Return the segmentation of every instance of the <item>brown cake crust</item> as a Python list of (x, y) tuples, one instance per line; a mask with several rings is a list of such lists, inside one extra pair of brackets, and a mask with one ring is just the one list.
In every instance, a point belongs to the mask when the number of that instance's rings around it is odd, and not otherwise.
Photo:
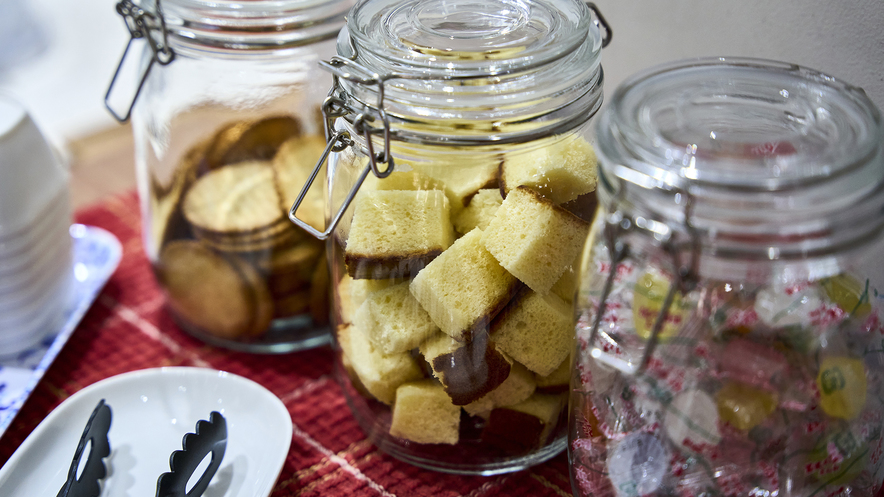
[(432, 360), (433, 369), (440, 378), (447, 392), (455, 405), (464, 406), (479, 399), (493, 390), (505, 381), (510, 372), (511, 364), (496, 348), (493, 342), (488, 339), (487, 333), (483, 333), (470, 342), (463, 345), (452, 352), (438, 356)]
[(345, 263), (349, 275), (355, 279), (373, 279), (406, 278), (416, 275), (420, 270), (441, 254), (442, 250), (433, 249), (421, 252), (392, 254), (380, 257), (353, 253), (345, 253)]

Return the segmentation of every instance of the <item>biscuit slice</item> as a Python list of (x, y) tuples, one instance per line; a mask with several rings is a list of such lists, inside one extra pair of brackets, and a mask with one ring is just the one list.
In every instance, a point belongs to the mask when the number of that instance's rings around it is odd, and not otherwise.
[(487, 332), (468, 343), (460, 343), (441, 333), (420, 346), (420, 351), (431, 366), (434, 376), (440, 380), (445, 390), (455, 405), (464, 406), (476, 401), (501, 385), (509, 377), (512, 361), (499, 352), (492, 342), (488, 341)]
[(503, 200), (498, 189), (481, 189), (471, 198), (466, 208), (456, 215), (453, 220), (455, 230), (462, 235), (467, 233), (477, 227), (483, 230), (487, 229), (488, 225), (495, 215)]
[(188, 191), (183, 201), (183, 212), (186, 219), (196, 228), (222, 234), (242, 234), (253, 233), (277, 225), (282, 229), (284, 219), (273, 177), (273, 170), (268, 162), (254, 161), (229, 165), (213, 170), (199, 178)]
[(420, 272), (411, 282), (410, 289), (412, 293), (443, 332), (458, 340), (469, 341), (475, 330), (485, 330), (494, 316), (502, 309), (519, 288), (519, 281), (505, 270), (482, 244), (483, 231), (477, 228), (458, 240)]
[(290, 138), (301, 134), (301, 126), (299, 121), (292, 116), (271, 116), (255, 122), (249, 122), (245, 121), (229, 124), (216, 133), (206, 154), (206, 164), (211, 170), (224, 165), (247, 161), (263, 161), (270, 160), (275, 155), (282, 144)]
[(431, 379), (401, 384), (396, 391), (390, 428), (390, 435), (423, 444), (456, 444), (459, 438), (460, 418), (460, 408), (454, 405), (439, 383)]
[(546, 294), (565, 272), (580, 253), (588, 234), (589, 224), (550, 202), (529, 188), (519, 187), (510, 192), (486, 230), (482, 240), (487, 249), (503, 267), (536, 292)]
[(503, 352), (539, 375), (546, 376), (555, 371), (568, 356), (573, 345), (574, 320), (571, 306), (552, 293), (543, 296), (526, 288), (497, 316), (491, 326), (492, 338)]
[(276, 297), (309, 287), (317, 267), (325, 262), (323, 244), (308, 240), (292, 246), (272, 251), (256, 259), (255, 264), (267, 277), (267, 285)]
[(438, 332), (439, 328), (435, 325), (426, 312), (410, 293), (408, 281), (371, 293), (357, 311), (354, 317), (354, 324), (364, 332), (375, 348), (386, 354), (410, 351)]
[(281, 296), (277, 296), (274, 300), (274, 318), (278, 319), (301, 315), (308, 311), (310, 302), (310, 291), (307, 289), (303, 289)]
[(158, 279), (166, 289), (169, 307), (184, 320), (207, 334), (226, 339), (238, 339), (259, 334), (269, 326), (273, 316), (273, 307), (269, 292), (260, 276), (254, 268), (236, 257), (224, 256), (195, 241), (189, 240), (180, 240), (169, 243), (162, 250), (156, 266)]
[[(273, 168), (280, 201), (280, 209), (287, 215), (305, 185), (322, 154), (327, 144), (325, 138), (319, 135), (310, 134), (293, 137), (282, 144), (272, 161)], [(326, 164), (323, 164), (297, 212), (297, 217), (319, 231), (323, 231), (325, 227), (325, 188)]]
[(182, 156), (168, 184), (164, 184), (158, 179), (151, 176), (149, 193), (150, 223), (149, 228), (151, 235), (146, 241), (145, 250), (150, 260), (155, 260), (158, 256), (160, 247), (172, 240), (191, 236), (189, 223), (185, 220), (181, 211), (181, 206), (184, 195), (196, 179), (200, 164), (208, 146), (204, 141), (195, 145)]
[(379, 401), (389, 405), (393, 404), (397, 388), (404, 383), (424, 378), (423, 373), (415, 358), (408, 352), (385, 355), (373, 347), (363, 332), (353, 326), (339, 328), (338, 342), (344, 355), (360, 382), (369, 393)]
[(500, 179), (501, 189), (504, 196), (519, 186), (528, 186), (556, 204), (563, 204), (595, 190), (597, 185), (597, 159), (593, 147), (582, 137), (575, 135), (561, 137), (555, 137), (550, 144), (522, 153), (514, 153), (506, 156), (500, 166)]
[(344, 259), (349, 274), (354, 278), (364, 278), (379, 279), (395, 277), (408, 277), (414, 275), (451, 245), (454, 235), (449, 215), (449, 203), (443, 192), (436, 190), (410, 191), (392, 190), (388, 191), (369, 191), (361, 193), (354, 202), (354, 212), (345, 249)]

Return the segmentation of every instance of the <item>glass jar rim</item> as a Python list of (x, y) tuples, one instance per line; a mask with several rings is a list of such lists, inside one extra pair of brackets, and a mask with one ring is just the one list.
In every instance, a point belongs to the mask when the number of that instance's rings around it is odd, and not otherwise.
[(171, 47), (177, 50), (234, 54), (241, 52), (253, 53), (261, 51), (274, 51), (298, 47), (334, 38), (345, 23), (345, 16), (353, 4), (352, 0), (147, 0), (144, 4), (151, 4), (149, 8), (161, 10)]
[(674, 61), (647, 69), (627, 79), (615, 91), (597, 126), (597, 150), (599, 158), (600, 196), (608, 204), (623, 202), (620, 207), (701, 237), (704, 254), (730, 258), (778, 261), (810, 259), (861, 248), (884, 233), (884, 132), (880, 113), (862, 90), (829, 75), (793, 64), (753, 58), (714, 57)]

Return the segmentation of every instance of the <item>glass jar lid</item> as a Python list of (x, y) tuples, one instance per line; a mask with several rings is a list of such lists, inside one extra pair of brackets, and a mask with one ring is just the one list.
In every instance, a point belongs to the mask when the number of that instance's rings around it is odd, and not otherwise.
[(379, 70), (434, 73), (437, 77), (503, 74), (549, 63), (579, 48), (590, 35), (590, 20), (585, 4), (566, 0), (548, 0), (540, 2), (526, 2), (515, 0), (406, 0), (402, 1), (367, 1), (354, 8), (348, 20), (349, 33), (360, 55), (374, 57)]
[[(586, 122), (601, 105), (602, 78), (599, 57), (603, 38), (588, 6), (577, 0), (542, 0), (527, 2), (511, 0), (368, 0), (356, 5), (348, 16), (347, 25), (338, 38), (338, 55), (384, 81), (382, 109), (394, 123), (395, 135), (407, 141), (456, 141), (460, 139), (499, 142), (542, 129), (574, 127), (574, 121)], [(378, 106), (379, 88), (344, 79), (340, 85), (351, 107), (357, 110)]]
[(773, 260), (806, 259), (861, 247), (881, 233), (884, 226), (884, 132), (880, 112), (861, 90), (820, 72), (790, 64), (755, 59), (711, 58), (675, 62), (654, 68), (630, 78), (616, 90), (598, 125), (598, 150), (600, 161), (600, 195), (628, 203), (630, 209), (684, 231), (687, 224), (701, 236), (704, 255)]

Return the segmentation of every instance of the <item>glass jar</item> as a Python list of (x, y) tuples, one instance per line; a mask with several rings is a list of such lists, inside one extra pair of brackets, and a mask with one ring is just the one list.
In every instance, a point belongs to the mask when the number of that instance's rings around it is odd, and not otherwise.
[[(331, 77), (317, 62), (334, 54), (334, 39), (352, 2), (348, 0), (261, 0), (243, 2), (196, 0), (159, 0), (135, 5), (125, 0), (116, 6), (132, 32), (132, 40), (148, 40), (138, 58), (140, 81), (131, 111), (145, 250), (174, 319), (184, 330), (210, 344), (259, 353), (283, 353), (329, 343), (329, 274), (323, 245), (287, 220), (288, 208), (313, 167), (314, 157), (325, 148), (324, 128), (319, 107), (331, 84)], [(321, 195), (313, 197), (304, 217), (321, 229), (325, 220)], [(126, 56), (135, 51), (131, 41), (120, 67), (130, 67)], [(129, 112), (114, 111), (109, 102), (108, 108), (122, 121)]]
[(861, 90), (828, 75), (786, 63), (748, 59), (712, 58), (677, 62), (651, 69), (627, 80), (616, 91), (598, 123), (599, 213), (586, 246), (577, 301), (578, 317), (572, 385), (569, 449), (574, 494), (579, 496), (700, 495), (784, 496), (874, 495), (882, 483), (882, 417), (884, 413), (884, 332), (878, 290), (884, 282), (880, 261), (884, 220), (884, 130), (879, 112)]
[[(351, 410), (365, 432), (380, 449), (404, 461), (429, 469), (462, 474), (492, 474), (522, 469), (564, 451), (566, 439), (566, 394), (573, 322), (574, 263), (583, 246), (595, 204), (595, 154), (588, 140), (589, 122), (602, 103), (601, 22), (584, 3), (573, 0), (549, 0), (527, 3), (506, 0), (394, 1), (367, 0), (353, 8), (337, 42), (338, 55), (324, 65), (335, 75), (335, 83), (324, 107), (329, 125), (327, 188), (331, 220), (326, 231), (313, 234), (329, 239), (338, 375)], [(299, 225), (299, 206), (295, 203), (289, 216)]]

